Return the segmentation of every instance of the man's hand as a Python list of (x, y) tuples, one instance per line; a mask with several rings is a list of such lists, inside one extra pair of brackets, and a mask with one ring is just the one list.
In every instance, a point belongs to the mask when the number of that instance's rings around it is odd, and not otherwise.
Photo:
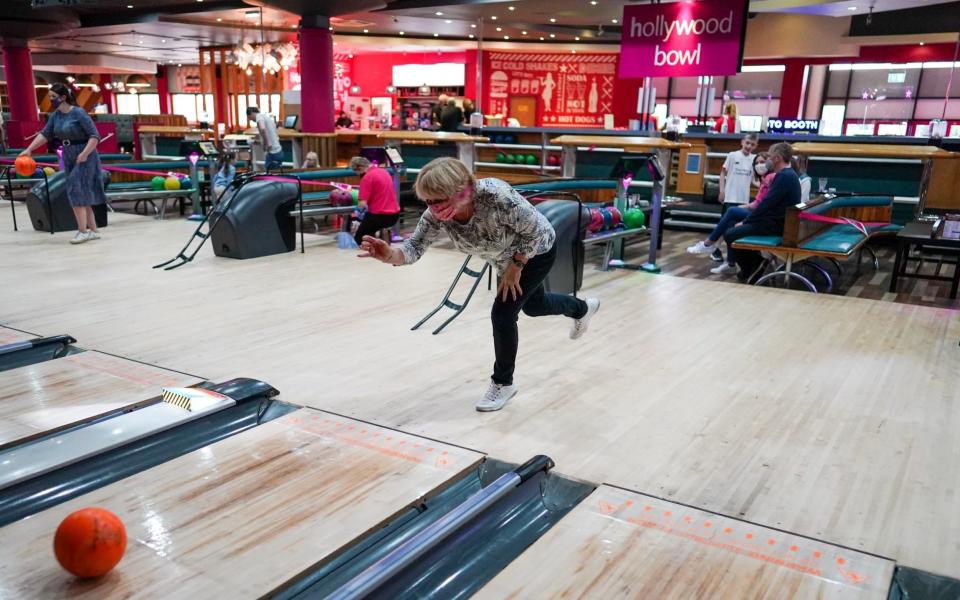
[(89, 155), (85, 152), (80, 152), (82, 153), (79, 153), (76, 160), (77, 164), (81, 164), (85, 162), (88, 158)]
[(362, 251), (357, 257), (368, 257), (373, 258), (385, 263), (393, 264), (391, 260), (393, 254), (390, 245), (386, 242), (372, 236), (364, 236), (360, 246)]
[(502, 301), (506, 302), (509, 296), (515, 301), (523, 294), (522, 290), (519, 284), (521, 273), (521, 269), (514, 264), (510, 263), (501, 277), (498, 287), (498, 295)]

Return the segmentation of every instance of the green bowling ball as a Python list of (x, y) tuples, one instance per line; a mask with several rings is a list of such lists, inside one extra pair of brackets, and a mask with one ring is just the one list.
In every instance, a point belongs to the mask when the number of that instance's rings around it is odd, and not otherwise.
[(516, 159), (516, 155), (511, 154), (507, 154), (506, 157), (506, 162), (509, 164), (514, 164), (517, 162)]
[(527, 165), (535, 165), (539, 162), (538, 161), (535, 155), (529, 154), (528, 154), (525, 159)]
[(164, 190), (165, 181), (166, 181), (165, 177), (159, 175), (152, 178), (151, 183), (151, 190), (157, 191)]
[(507, 161), (507, 156), (503, 153), (498, 153), (496, 157), (496, 162), (499, 163), (506, 163)]
[(625, 226), (629, 229), (642, 228), (645, 224), (645, 214), (640, 208), (632, 208), (624, 212), (622, 219)]

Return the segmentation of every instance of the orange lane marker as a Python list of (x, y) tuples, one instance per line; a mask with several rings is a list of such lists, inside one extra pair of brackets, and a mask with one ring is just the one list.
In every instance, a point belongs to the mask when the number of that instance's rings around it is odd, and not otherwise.
[(727, 527), (727, 528), (724, 529), (724, 532), (728, 534), (732, 532), (732, 528)]
[(794, 545), (795, 546), (791, 546), (789, 550), (792, 552), (796, 552), (798, 549), (798, 547)]
[(617, 508), (615, 505), (604, 501), (600, 501), (599, 504), (600, 511), (605, 514), (611, 514), (615, 512)]
[(816, 558), (820, 558), (822, 556), (822, 552), (818, 551), (814, 551), (812, 555)]
[(751, 533), (749, 533), (745, 535), (746, 539), (751, 539), (753, 538), (753, 534)]
[(840, 557), (836, 559), (837, 564), (841, 565), (845, 564), (846, 560), (841, 557)]
[(708, 521), (703, 524), (703, 527), (708, 528), (709, 528), (712, 526), (711, 522)]
[(772, 546), (776, 544), (776, 540), (772, 539), (769, 539), (768, 541), (768, 545)]

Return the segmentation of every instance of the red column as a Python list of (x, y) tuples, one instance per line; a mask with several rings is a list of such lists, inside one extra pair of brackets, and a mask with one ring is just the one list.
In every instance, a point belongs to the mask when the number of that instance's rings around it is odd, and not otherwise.
[(102, 101), (107, 107), (108, 112), (113, 114), (117, 112), (115, 95), (112, 89), (108, 89), (106, 86), (111, 83), (111, 75), (101, 74), (99, 77), (98, 85), (100, 86), (100, 92)]
[(230, 122), (228, 112), (228, 101), (224, 89), (223, 79), (221, 75), (221, 69), (227, 68), (226, 65), (217, 65), (215, 75), (215, 109), (216, 123), (228, 124)]
[(171, 104), (170, 95), (168, 89), (168, 84), (167, 71), (166, 67), (159, 66), (157, 69), (156, 77), (159, 100), (159, 105), (161, 114), (171, 114)]
[(786, 59), (785, 64), (785, 70), (783, 75), (778, 116), (780, 118), (796, 119), (799, 115), (802, 101), (804, 72), (806, 65), (803, 61)]
[(329, 28), (329, 20), (325, 17), (304, 17), (301, 21), (300, 40), (301, 108), (302, 129), (303, 133), (328, 133), (334, 131), (333, 80), (333, 35)]
[(7, 127), (8, 145), (13, 148), (24, 148), (27, 144), (26, 137), (31, 136), (43, 127), (39, 116), (30, 51), (25, 44), (16, 45), (10, 44), (3, 47), (3, 64), (6, 76), (10, 115)]

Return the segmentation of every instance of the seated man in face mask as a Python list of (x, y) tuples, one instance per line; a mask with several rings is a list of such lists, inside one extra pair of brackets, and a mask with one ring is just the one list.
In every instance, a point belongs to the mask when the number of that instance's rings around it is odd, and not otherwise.
[(742, 224), (727, 231), (724, 238), (728, 245), (731, 262), (737, 266), (737, 277), (742, 282), (750, 282), (756, 278), (761, 261), (760, 252), (733, 248), (733, 243), (739, 239), (750, 236), (779, 236), (783, 234), (785, 216), (788, 207), (800, 203), (801, 191), (799, 176), (791, 166), (793, 155), (792, 148), (788, 143), (780, 142), (770, 147), (765, 165), (766, 171), (777, 173), (765, 197), (745, 219)]

